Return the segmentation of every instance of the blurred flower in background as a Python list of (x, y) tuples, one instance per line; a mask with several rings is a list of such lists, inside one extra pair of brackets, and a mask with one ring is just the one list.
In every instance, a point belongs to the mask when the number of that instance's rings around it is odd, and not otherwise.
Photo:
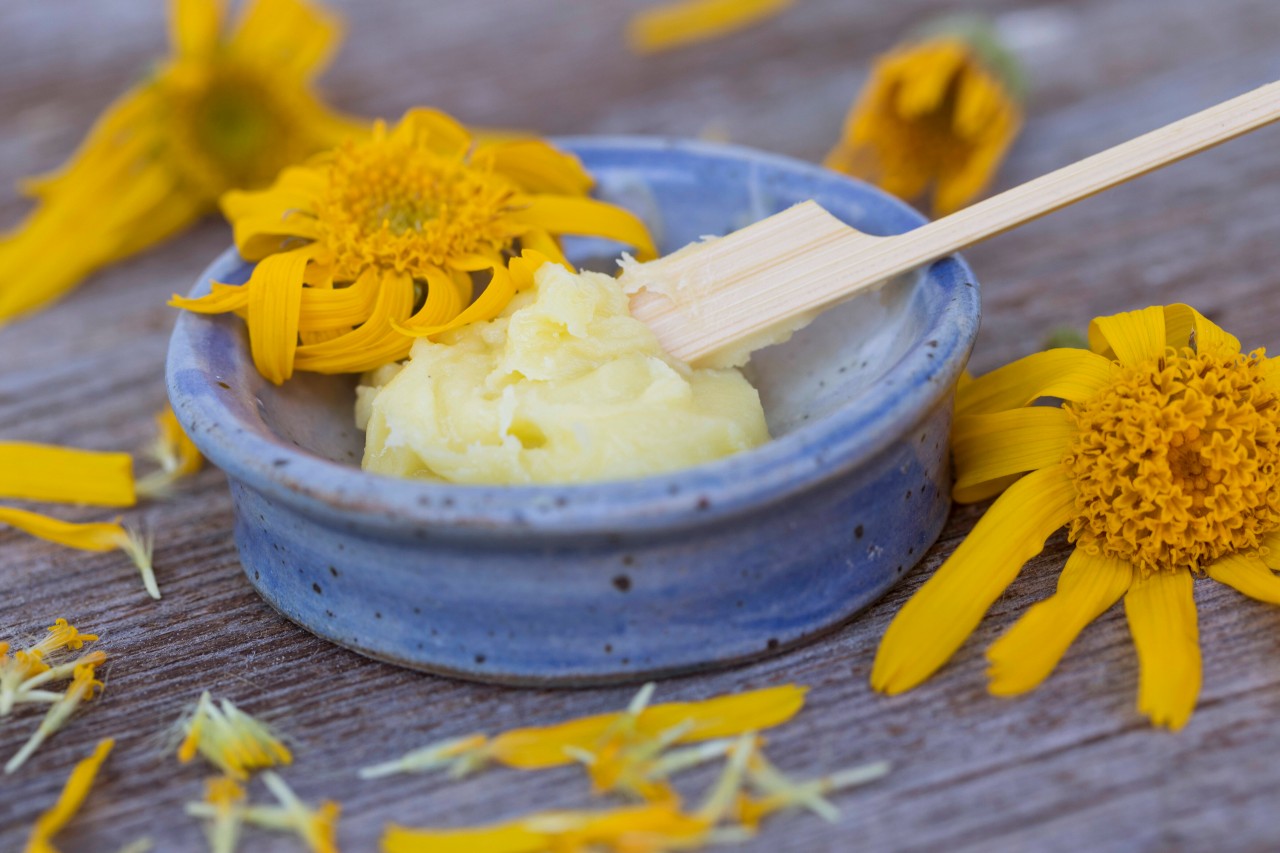
[(946, 215), (968, 204), (986, 188), (1020, 129), (1022, 82), (1015, 58), (1002, 47), (990, 26), (981, 19), (965, 17), (942, 19), (877, 60), (862, 91), (846, 118), (842, 138), (825, 159), (826, 167), (865, 179), (906, 200), (919, 199), (930, 190), (934, 215)]
[(218, 197), (228, 189), (265, 186), (283, 167), (364, 130), (364, 125), (330, 110), (312, 92), (312, 81), (325, 66), (341, 34), (337, 20), (300, 0), (251, 0), (228, 34), (223, 0), (171, 0), (172, 53), (142, 83), (109, 106), (76, 153), (58, 172), (27, 181), (22, 188), (37, 201), (34, 211), (16, 230), (0, 239), (0, 324), (60, 297), (96, 269), (156, 244), (212, 210)]

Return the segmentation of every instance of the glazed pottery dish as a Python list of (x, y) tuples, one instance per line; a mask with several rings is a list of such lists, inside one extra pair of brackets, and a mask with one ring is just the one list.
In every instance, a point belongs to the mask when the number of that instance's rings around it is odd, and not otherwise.
[[(962, 260), (949, 258), (826, 312), (787, 342), (756, 352), (745, 372), (759, 390), (773, 441), (738, 455), (656, 477), (566, 486), (475, 486), (382, 477), (360, 470), (363, 440), (352, 419), (355, 378), (301, 374), (277, 388), (255, 372), (242, 323), (234, 317), (179, 316), (168, 358), (168, 389), (177, 416), (203, 453), (228, 474), (234, 504), (236, 544), (249, 581), (281, 614), (322, 637), (375, 658), (446, 675), (510, 684), (577, 685), (636, 680), (745, 661), (796, 645), (838, 626), (887, 591), (934, 543), (949, 510), (948, 438), (953, 389), (976, 335), (979, 313), (978, 285)], [(664, 253), (708, 235), (722, 235), (810, 198), (864, 233), (899, 234), (924, 222), (917, 212), (872, 187), (805, 163), (739, 148), (681, 141), (585, 137), (561, 140), (596, 177), (598, 197), (631, 209), (646, 221)], [(583, 268), (612, 271), (621, 247), (597, 240), (566, 240), (568, 257)], [(252, 269), (230, 249), (203, 272), (192, 294), (208, 293), (209, 281), (244, 282)]]

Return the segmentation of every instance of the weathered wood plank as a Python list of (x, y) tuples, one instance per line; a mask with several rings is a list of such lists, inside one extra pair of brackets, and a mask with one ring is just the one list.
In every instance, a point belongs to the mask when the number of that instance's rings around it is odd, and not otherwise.
[[(809, 816), (783, 816), (748, 850), (938, 849), (1261, 849), (1280, 841), (1272, 806), (1280, 775), (1280, 736), (1272, 722), (1280, 702), (1280, 614), (1206, 581), (1197, 585), (1206, 678), (1199, 711), (1178, 736), (1150, 730), (1135, 713), (1136, 665), (1122, 612), (1113, 610), (1087, 629), (1055, 676), (1028, 698), (1000, 701), (984, 694), (982, 650), (1031, 602), (1049, 593), (1068, 546), (1058, 536), (997, 604), (977, 634), (933, 681), (904, 697), (880, 698), (865, 686), (875, 644), (895, 610), (973, 525), (982, 508), (959, 508), (919, 570), (859, 620), (807, 648), (730, 672), (665, 682), (659, 696), (682, 699), (794, 680), (813, 686), (810, 708), (769, 740), (783, 768), (816, 773), (868, 760), (890, 759), (897, 767), (882, 783), (839, 798), (845, 817), (833, 828)], [(628, 688), (563, 692), (501, 689), (422, 676), (369, 661), (321, 642), (279, 618), (239, 576), (224, 478), (208, 470), (171, 502), (129, 513), (154, 527), (163, 600), (153, 604), (118, 556), (72, 554), (0, 528), (0, 633), (24, 635), (62, 614), (102, 632), (113, 657), (105, 696), (45, 746), (18, 776), (0, 779), (0, 850), (19, 849), (38, 807), (51, 801), (72, 763), (104, 734), (121, 740), (90, 802), (63, 837), (65, 850), (113, 850), (146, 833), (164, 850), (200, 849), (199, 829), (180, 808), (201, 793), (201, 770), (175, 765), (162, 734), (204, 686), (279, 724), (294, 740), (299, 763), (287, 776), (304, 798), (334, 797), (345, 804), (340, 838), (351, 851), (371, 849), (385, 822), (463, 824), (589, 802), (576, 771), (524, 774), (500, 769), (455, 783), (427, 776), (359, 783), (352, 769), (436, 738), (618, 708), (631, 696)], [(629, 57), (620, 47), (621, 26), (642, 1), (387, 2), (342, 4), (352, 33), (324, 84), (340, 107), (391, 115), (419, 102), (438, 105), (476, 123), (534, 128), (548, 133), (619, 132), (698, 134), (712, 125), (740, 142), (816, 160), (832, 142), (869, 59), (920, 18), (952, 5), (936, 0), (873, 4), (807, 0), (770, 25), (701, 48), (652, 59)], [(1252, 345), (1280, 345), (1271, 315), (1280, 309), (1276, 131), (1265, 131), (992, 241), (969, 255), (984, 285), (986, 313), (974, 364), (980, 371), (1035, 349), (1051, 327), (1155, 301), (1193, 301)], [(1000, 179), (1006, 187), (1278, 76), (1279, 6), (1267, 1), (1100, 0), (1044, 6), (998, 0), (973, 5), (996, 13), (1022, 46), (1037, 87), (1024, 134)], [(59, 306), (0, 332), (0, 436), (126, 449), (144, 446), (163, 393), (161, 366), (172, 316), (162, 300), (187, 285), (229, 237), (213, 220), (169, 245), (107, 271)], [(99, 108), (144, 70), (165, 39), (158, 6), (122, 0), (13, 0), (0, 6), (0, 182), (53, 166), (70, 151)], [(36, 719), (0, 726), (0, 757), (15, 751)], [(294, 843), (254, 832), (246, 849), (293, 850)], [(0, 190), (0, 224), (15, 222), (23, 204)], [(691, 793), (712, 778), (704, 771), (688, 778)]]

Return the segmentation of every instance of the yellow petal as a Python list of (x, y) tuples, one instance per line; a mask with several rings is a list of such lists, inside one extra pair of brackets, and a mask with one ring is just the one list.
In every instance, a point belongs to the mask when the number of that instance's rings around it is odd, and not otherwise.
[(0, 507), (0, 524), (7, 524), (38, 538), (80, 550), (103, 552), (121, 548), (129, 536), (121, 524), (101, 522), (79, 523), (67, 522), (37, 513), (10, 507)]
[(1201, 685), (1201, 666), (1196, 609), (1193, 597), (1193, 578), (1188, 570), (1157, 571), (1146, 578), (1136, 578), (1125, 598), (1125, 609), (1138, 657), (1140, 673), (1137, 709), (1155, 724), (1176, 730), (1185, 725), (1193, 712)]
[(253, 360), (260, 374), (277, 385), (292, 376), (297, 347), (304, 273), (312, 255), (309, 246), (265, 258), (257, 264), (248, 283), (247, 322)]
[(1034, 472), (1015, 482), (990, 508), (959, 547), (896, 615), (879, 646), (871, 675), (872, 688), (893, 695), (917, 686), (945, 663), (971, 633), (994, 600), (1009, 586), (1025, 562), (1041, 551), (1047, 538), (1070, 519), (1074, 512), (1075, 488), (1059, 466)]
[(199, 61), (207, 61), (214, 53), (219, 39), (225, 8), (224, 0), (172, 0), (170, 15), (171, 41), (178, 56)]
[(958, 418), (953, 429), (952, 444), (957, 478), (953, 490), (953, 498), (960, 502), (973, 502), (991, 496), (985, 487), (996, 480), (1002, 483), (1011, 475), (1060, 464), (1075, 430), (1062, 408), (1042, 406)]
[(214, 314), (227, 313), (248, 307), (250, 291), (248, 285), (232, 285), (216, 282), (211, 282), (211, 293), (201, 297), (191, 298), (173, 294), (167, 305), (197, 313)]
[(918, 118), (938, 110), (957, 76), (965, 69), (969, 54), (966, 45), (957, 39), (941, 39), (908, 50), (909, 62), (904, 62), (899, 71), (896, 65), (890, 75), (898, 77), (897, 93), (894, 105), (899, 116), (908, 119)]
[(459, 158), (465, 155), (472, 143), (470, 132), (464, 126), (451, 116), (441, 111), (427, 108), (415, 108), (406, 112), (392, 134), (391, 139), (403, 139), (407, 142), (418, 141), (424, 143), (431, 149), (442, 156), (450, 158)]
[(525, 192), (575, 196), (585, 196), (595, 183), (576, 157), (540, 140), (525, 139), (505, 143), (480, 146), (471, 160), (477, 165), (489, 164), (494, 171), (510, 179)]
[(1206, 318), (1193, 308), (1184, 304), (1172, 304), (1164, 307), (1167, 336), (1167, 345), (1179, 349), (1194, 344), (1197, 352), (1219, 352), (1240, 353), (1240, 343), (1236, 338)]
[(296, 369), (325, 373), (346, 373), (366, 371), (405, 358), (412, 344), (412, 339), (396, 331), (392, 324), (405, 322), (413, 310), (413, 284), (409, 275), (389, 271), (381, 273), (381, 284), (376, 302), (368, 320), (359, 327), (336, 338), (321, 343), (302, 345), (297, 350)]
[(106, 738), (98, 742), (91, 756), (78, 762), (64, 786), (54, 806), (39, 817), (34, 826), (26, 848), (27, 853), (57, 853), (50, 841), (75, 815), (84, 801), (101, 766), (114, 746), (114, 739)]
[(523, 208), (512, 216), (515, 220), (559, 234), (580, 234), (615, 240), (634, 247), (637, 259), (643, 261), (656, 257), (657, 253), (646, 226), (634, 214), (615, 206), (592, 199), (549, 195), (532, 196)]
[(1090, 324), (1088, 334), (1091, 350), (1107, 357), (1115, 357), (1122, 365), (1131, 366), (1163, 354), (1166, 347), (1166, 329), (1164, 307), (1152, 306), (1147, 308), (1094, 319)]
[(939, 216), (945, 216), (965, 206), (982, 192), (992, 179), (1021, 128), (1019, 108), (1010, 100), (998, 114), (982, 128), (982, 137), (972, 143), (969, 155), (963, 158), (947, 158), (937, 177), (937, 185), (934, 197), (934, 213)]
[(1109, 360), (1086, 349), (1061, 348), (1031, 354), (959, 386), (956, 395), (956, 415), (990, 413), (1024, 406), (1039, 398), (1052, 397), (1078, 402), (1088, 399), (1111, 381), (1113, 369)]
[(534, 831), (517, 822), (487, 827), (437, 830), (408, 828), (393, 824), (387, 826), (380, 842), (381, 853), (544, 853), (549, 849), (546, 834)]
[(263, 65), (275, 74), (301, 80), (309, 80), (318, 74), (327, 64), (341, 34), (341, 24), (337, 18), (316, 6), (297, 0), (250, 0), (229, 42), (229, 50), (242, 61)]
[[(697, 702), (659, 704), (645, 708), (637, 717), (635, 725), (639, 733), (657, 734), (681, 725), (689, 726), (677, 743), (683, 743), (720, 738), (773, 727), (789, 720), (803, 707), (806, 688), (795, 685), (783, 685), (755, 691), (718, 697)], [(490, 744), (490, 754), (497, 760), (514, 767), (533, 769), (564, 765), (575, 761), (565, 749), (587, 750), (595, 746), (621, 718), (624, 712), (587, 717), (552, 726), (511, 730), (493, 739)]]
[(638, 54), (645, 55), (711, 39), (748, 27), (780, 13), (791, 5), (794, 0), (677, 0), (646, 9), (634, 15), (627, 27), (626, 39), (631, 50)]
[(372, 312), (377, 300), (381, 279), (376, 270), (371, 268), (364, 271), (350, 286), (337, 288), (305, 288), (302, 292), (299, 327), (302, 332), (339, 329), (347, 331), (367, 320)]
[(1280, 604), (1280, 580), (1262, 559), (1242, 554), (1229, 554), (1218, 559), (1207, 567), (1207, 573), (1210, 577), (1235, 589), (1245, 595), (1260, 601), (1273, 604)]
[(1132, 582), (1133, 568), (1123, 561), (1101, 556), (1091, 556), (1077, 548), (1068, 559), (1053, 595), (1034, 605), (987, 650), (989, 689), (993, 695), (1009, 696), (1026, 692), (1038, 686), (1053, 670), (1071, 643), (1084, 627), (1121, 599)]
[(136, 499), (131, 455), (125, 453), (101, 452), (17, 442), (0, 442), (0, 497), (118, 507), (134, 506)]

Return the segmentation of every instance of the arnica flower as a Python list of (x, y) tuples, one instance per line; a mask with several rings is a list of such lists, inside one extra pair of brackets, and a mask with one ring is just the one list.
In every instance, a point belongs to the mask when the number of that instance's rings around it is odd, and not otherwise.
[(178, 748), (177, 755), (181, 763), (188, 763), (198, 754), (235, 780), (245, 781), (253, 770), (292, 763), (292, 754), (269, 727), (240, 710), (227, 699), (215, 704), (207, 690), (180, 723), (184, 737)]
[(825, 161), (826, 167), (867, 180), (908, 201), (918, 198), (932, 187), (932, 209), (939, 216), (954, 212), (978, 196), (988, 184), (1021, 127), (1020, 86), (1016, 64), (981, 21), (967, 18), (944, 20), (880, 58), (846, 118), (842, 136)]
[(634, 15), (628, 25), (626, 37), (630, 49), (637, 54), (651, 54), (706, 41), (746, 28), (779, 14), (793, 4), (794, 0), (678, 0), (648, 8)]
[(114, 746), (114, 739), (107, 738), (99, 741), (92, 755), (78, 763), (71, 773), (54, 806), (39, 817), (33, 828), (24, 853), (58, 853), (51, 840), (75, 815), (87, 796), (101, 766)]
[(977, 501), (1003, 492), (962, 544), (899, 612), (880, 645), (871, 677), (873, 688), (893, 694), (912, 688), (938, 669), (972, 632), (987, 609), (1055, 530), (1066, 527), (1074, 547), (1052, 596), (1035, 605), (988, 650), (990, 691), (998, 696), (1028, 692), (1048, 676), (1079, 631), (1122, 597), (1139, 664), (1138, 710), (1156, 724), (1178, 730), (1188, 721), (1196, 703), (1202, 675), (1192, 577), (1206, 575), (1260, 601), (1280, 604), (1280, 582), (1271, 570), (1280, 568), (1280, 366), (1261, 349), (1245, 355), (1236, 339), (1186, 305), (1169, 305), (1097, 318), (1089, 326), (1090, 349), (1055, 349), (1035, 354), (959, 386), (953, 435), (957, 501)]
[(20, 228), (0, 240), (0, 323), (63, 295), (91, 272), (161, 241), (213, 209), (218, 196), (231, 189), (265, 186), (283, 167), (333, 145), (363, 127), (325, 108), (311, 91), (312, 81), (326, 64), (340, 34), (336, 20), (300, 0), (250, 0), (236, 25), (225, 33), (223, 0), (171, 0), (172, 53), (138, 87), (122, 96), (100, 117), (77, 153), (57, 173), (27, 182), (25, 187), (37, 206)]
[(350, 142), (282, 172), (275, 184), (262, 192), (230, 192), (222, 201), (242, 257), (258, 263), (244, 287), (214, 283), (211, 294), (195, 300), (175, 296), (172, 305), (203, 313), (237, 312), (245, 316), (254, 363), (265, 378), (280, 384), (298, 370), (332, 373), (363, 372), (406, 357), (413, 341), (408, 332), (424, 335), (446, 331), (473, 299), (473, 274), (497, 275), (519, 246), (563, 263), (557, 235), (574, 234), (607, 238), (631, 245), (645, 258), (655, 254), (645, 226), (630, 212), (585, 196), (593, 182), (576, 159), (534, 139), (473, 144), (470, 134), (450, 117), (430, 109), (410, 110), (393, 130), (377, 122), (371, 138)]
[[(399, 759), (361, 770), (361, 778), (374, 778), (395, 773), (447, 769), (459, 776), (492, 761), (528, 771), (582, 762), (589, 767), (598, 786), (611, 791), (620, 781), (641, 779), (642, 771), (666, 748), (675, 744), (708, 741), (771, 728), (789, 720), (803, 707), (806, 687), (786, 685), (685, 703), (647, 704), (654, 688), (651, 683), (642, 689), (626, 711), (580, 718), (556, 725), (510, 730), (491, 739), (478, 735), (450, 740), (409, 753)], [(661, 798), (660, 787), (631, 792)]]
[(82, 703), (91, 699), (103, 686), (102, 682), (96, 679), (95, 667), (101, 663), (104, 656), (88, 656), (75, 665), (71, 681), (64, 693), (53, 702), (37, 729), (23, 746), (4, 767), (4, 773), (9, 774), (16, 772), (44, 741), (59, 729)]
[(59, 618), (46, 631), (46, 635), (39, 641), (22, 649), (12, 651), (10, 642), (0, 642), (0, 718), (8, 716), (18, 706), (24, 704), (54, 704), (62, 698), (62, 693), (46, 689), (55, 682), (70, 678), (78, 667), (84, 664), (100, 665), (107, 657), (102, 651), (89, 651), (68, 660), (68, 652), (82, 650), (86, 644), (95, 642), (99, 639), (98, 635), (81, 632), (65, 619)]

